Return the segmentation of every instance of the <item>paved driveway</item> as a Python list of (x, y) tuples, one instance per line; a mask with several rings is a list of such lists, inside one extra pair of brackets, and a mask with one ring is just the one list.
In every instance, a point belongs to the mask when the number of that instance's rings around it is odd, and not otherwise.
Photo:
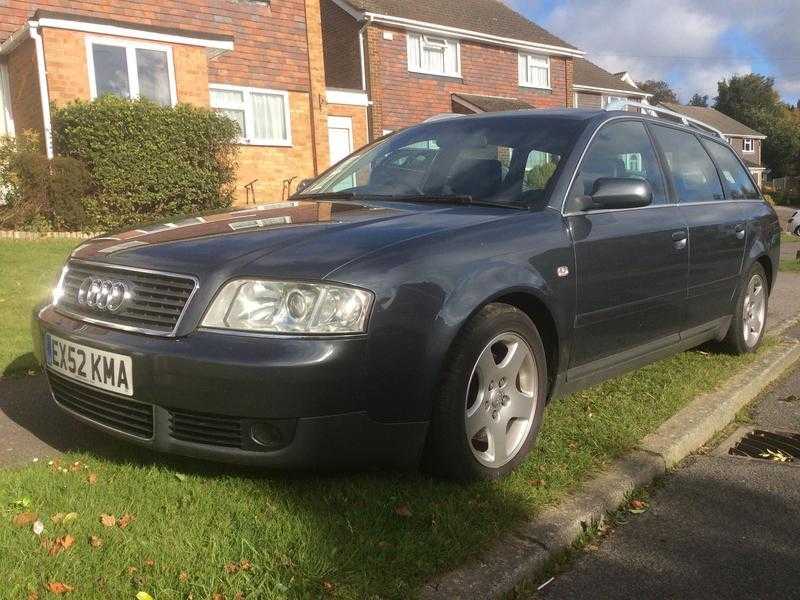
[[(115, 453), (115, 449), (130, 451), (132, 446), (104, 435), (62, 413), (52, 402), (44, 375), (14, 379), (0, 379), (0, 467), (29, 463), (34, 457), (43, 458), (70, 450), (90, 449), (94, 452), (105, 453)], [(800, 309), (797, 300), (800, 289), (800, 273), (781, 273), (770, 300), (769, 328), (775, 327), (779, 323), (796, 315)]]

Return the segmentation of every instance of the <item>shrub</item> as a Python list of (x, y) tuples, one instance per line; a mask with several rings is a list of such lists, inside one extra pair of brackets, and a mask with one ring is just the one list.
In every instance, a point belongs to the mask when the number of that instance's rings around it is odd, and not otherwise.
[(525, 174), (525, 181), (528, 189), (544, 189), (555, 171), (557, 167), (557, 163), (553, 162), (546, 162), (536, 165)]
[(87, 224), (84, 204), (92, 186), (88, 171), (77, 159), (66, 157), (56, 157), (49, 161), (41, 151), (37, 136), (28, 134), (16, 140), (5, 140), (0, 147), (0, 186), (4, 191), (6, 205), (0, 213), (0, 226), (45, 232), (54, 229), (80, 230)]
[(144, 221), (230, 206), (233, 197), (236, 163), (238, 127), (233, 121), (206, 108), (187, 105), (167, 108), (145, 100), (130, 101), (112, 96), (106, 96), (91, 102), (76, 102), (53, 110), (52, 120), (54, 146), (58, 154), (77, 160), (86, 165), (95, 191), (85, 206), (87, 217), (93, 228), (113, 229)]

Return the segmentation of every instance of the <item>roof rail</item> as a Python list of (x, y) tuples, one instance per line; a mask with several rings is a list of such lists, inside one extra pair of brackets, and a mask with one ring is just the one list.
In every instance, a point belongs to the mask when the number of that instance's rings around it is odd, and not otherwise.
[(610, 102), (604, 109), (608, 111), (617, 110), (624, 110), (629, 107), (639, 108), (643, 114), (646, 114), (656, 117), (662, 116), (671, 117), (688, 127), (694, 127), (698, 129), (713, 133), (721, 138), (725, 139), (724, 134), (716, 128), (701, 121), (674, 111), (660, 107), (633, 101), (626, 100)]

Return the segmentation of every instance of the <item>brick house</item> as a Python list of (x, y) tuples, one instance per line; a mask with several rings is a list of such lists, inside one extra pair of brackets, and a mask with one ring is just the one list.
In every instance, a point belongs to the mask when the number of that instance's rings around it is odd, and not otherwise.
[(704, 122), (715, 128), (723, 134), (736, 152), (740, 155), (760, 187), (762, 183), (763, 174), (766, 170), (762, 160), (762, 143), (766, 136), (754, 130), (713, 108), (707, 107), (687, 106), (666, 102), (661, 104), (667, 109)]
[(574, 93), (573, 106), (583, 108), (604, 108), (611, 102), (628, 100), (645, 104), (652, 95), (643, 91), (637, 87), (631, 77), (625, 72), (613, 74), (583, 58), (576, 58), (574, 69)]
[(0, 1), (0, 135), (32, 130), (42, 133), (50, 154), (50, 103), (59, 106), (76, 99), (88, 100), (108, 92), (127, 97), (145, 97), (166, 105), (184, 102), (213, 107), (241, 124), (237, 200), (245, 201), (245, 184), (257, 179), (253, 187), (257, 201), (280, 200), (286, 178), (312, 176), (330, 165), (328, 137), (341, 134), (328, 119), (345, 118), (367, 123), (365, 94), (326, 92), (319, 0), (155, 0), (86, 2), (75, 0)]
[(326, 81), (329, 88), (365, 93), (368, 100), (369, 135), (371, 139), (442, 113), (469, 113), (526, 108), (570, 107), (573, 103), (573, 63), (583, 52), (539, 27), (498, 0), (428, 0), (424, 2), (389, 0), (322, 0), (321, 5)]

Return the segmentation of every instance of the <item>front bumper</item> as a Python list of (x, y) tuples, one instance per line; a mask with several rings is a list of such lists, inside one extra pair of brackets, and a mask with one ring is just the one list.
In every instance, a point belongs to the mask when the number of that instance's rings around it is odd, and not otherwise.
[[(369, 417), (364, 396), (366, 337), (304, 338), (281, 336), (246, 336), (200, 330), (182, 338), (152, 337), (89, 324), (58, 313), (50, 306), (34, 313), (33, 338), (36, 355), (43, 364), (43, 340), (45, 331), (79, 344), (132, 357), (134, 377), (134, 398), (127, 398), (76, 383), (47, 371), (56, 404), (81, 420), (124, 439), (168, 453), (250, 465), (297, 468), (347, 468), (374, 465), (413, 467), (418, 463), (427, 430), (427, 422), (382, 423)], [(252, 433), (272, 432), (267, 445), (261, 443), (265, 436)]]

